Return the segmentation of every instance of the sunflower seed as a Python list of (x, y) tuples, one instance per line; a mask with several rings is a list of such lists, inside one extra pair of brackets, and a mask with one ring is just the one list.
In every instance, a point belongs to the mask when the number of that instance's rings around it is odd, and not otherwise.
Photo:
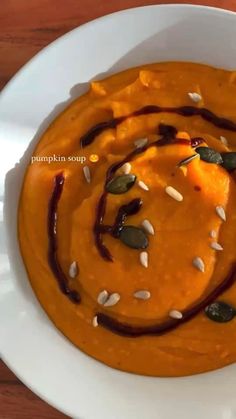
[(196, 158), (199, 157), (199, 154), (195, 154), (193, 155), (188, 157), (180, 161), (177, 165), (177, 167), (182, 167), (180, 166), (186, 165)]
[(211, 238), (216, 238), (217, 235), (215, 230), (211, 230), (209, 234)]
[(142, 189), (146, 191), (149, 191), (149, 187), (142, 181), (140, 181), (142, 180), (138, 181), (138, 186)]
[(152, 224), (151, 224), (149, 220), (145, 219), (142, 223), (142, 225), (146, 232), (152, 235), (154, 235), (154, 228)]
[(228, 142), (226, 138), (227, 137), (221, 136), (220, 137), (220, 141), (221, 141), (223, 145), (228, 146)]
[(117, 176), (111, 179), (106, 185), (106, 191), (113, 194), (122, 194), (127, 192), (134, 184), (136, 180), (136, 176), (131, 174), (126, 174), (118, 176)]
[(121, 166), (120, 170), (125, 174), (129, 174), (131, 170), (131, 164), (127, 162), (122, 165), (124, 166)]
[(150, 298), (151, 294), (149, 291), (145, 290), (141, 290), (137, 291), (133, 294), (135, 298), (143, 300), (146, 300)]
[(145, 267), (146, 269), (148, 266), (148, 253), (145, 251), (144, 251), (140, 253), (140, 261), (141, 265)]
[(142, 139), (138, 139), (134, 141), (134, 145), (138, 148), (145, 146), (148, 142), (148, 138), (140, 138)]
[(97, 300), (98, 304), (102, 305), (106, 304), (105, 303), (108, 299), (109, 295), (107, 291), (108, 290), (104, 290), (100, 292), (97, 298)]
[(104, 304), (104, 307), (110, 307), (115, 305), (119, 302), (120, 298), (120, 295), (117, 293), (113, 293), (113, 295), (112, 293)]
[(97, 327), (98, 325), (98, 321), (97, 316), (94, 316), (92, 320), (92, 323), (93, 327)]
[(193, 266), (199, 270), (199, 271), (204, 273), (205, 271), (205, 265), (203, 261), (200, 257), (195, 257), (193, 260)]
[(73, 261), (70, 266), (69, 269), (69, 275), (71, 278), (75, 278), (77, 276), (78, 272), (78, 266), (76, 261)]
[(85, 179), (86, 179), (87, 183), (90, 183), (91, 181), (91, 174), (90, 169), (87, 165), (83, 167), (83, 171)]
[(211, 248), (217, 251), (222, 251), (223, 249), (223, 248), (220, 244), (216, 242), (212, 242), (210, 245)]
[(171, 310), (169, 313), (169, 317), (173, 318), (174, 319), (182, 319), (183, 317), (183, 315), (180, 311), (176, 310)]
[(224, 208), (221, 206), (216, 206), (216, 212), (219, 217), (224, 221), (226, 221), (226, 214)]
[(143, 229), (135, 226), (129, 225), (125, 225), (122, 229), (119, 237), (122, 242), (127, 246), (134, 249), (144, 249), (148, 247), (149, 242), (147, 237)]
[(198, 93), (194, 92), (189, 92), (188, 95), (193, 102), (197, 103), (201, 101), (202, 100), (202, 96)]
[(165, 189), (165, 192), (172, 198), (179, 202), (183, 201), (183, 197), (181, 193), (176, 190), (176, 189), (171, 186), (167, 186)]

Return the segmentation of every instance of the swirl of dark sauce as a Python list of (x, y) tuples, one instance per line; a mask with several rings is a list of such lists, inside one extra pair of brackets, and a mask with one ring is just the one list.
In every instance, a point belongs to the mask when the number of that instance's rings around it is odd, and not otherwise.
[(68, 284), (68, 280), (58, 260), (57, 251), (58, 247), (57, 242), (57, 213), (58, 203), (61, 197), (62, 192), (65, 179), (62, 173), (58, 173), (54, 178), (54, 188), (49, 202), (48, 211), (48, 237), (49, 241), (48, 252), (48, 261), (49, 265), (57, 280), (60, 289), (62, 293), (66, 295), (73, 303), (80, 303), (80, 297), (79, 293), (75, 290), (71, 290)]
[(147, 326), (140, 326), (132, 325), (127, 323), (123, 323), (103, 313), (97, 313), (97, 318), (98, 324), (111, 331), (123, 336), (130, 337), (139, 337), (145, 335), (154, 335), (159, 336), (167, 333), (173, 330), (192, 319), (194, 317), (201, 311), (205, 309), (208, 305), (215, 301), (218, 297), (235, 283), (236, 275), (236, 264), (234, 264), (231, 269), (227, 277), (212, 291), (201, 301), (192, 307), (182, 312), (183, 316), (182, 319), (169, 319), (159, 324), (155, 324)]
[[(93, 230), (95, 240), (95, 244), (102, 258), (107, 261), (112, 262), (113, 258), (108, 248), (104, 245), (103, 240), (103, 234), (111, 232), (111, 226), (104, 226), (103, 222), (106, 210), (107, 197), (106, 184), (112, 179), (116, 172), (124, 163), (132, 161), (136, 156), (144, 152), (151, 147), (155, 146), (159, 147), (167, 145), (174, 144), (190, 145), (195, 147), (205, 141), (199, 137), (189, 140), (176, 138), (177, 131), (176, 128), (170, 125), (160, 124), (158, 128), (158, 132), (161, 138), (149, 144), (137, 148), (132, 151), (125, 157), (122, 160), (112, 164), (107, 171), (102, 195), (100, 196), (96, 210), (96, 217)], [(113, 237), (118, 237), (117, 235), (122, 226), (118, 226), (119, 219), (116, 220), (116, 224), (113, 230)], [(120, 208), (119, 218), (122, 212), (124, 213), (124, 208)], [(126, 206), (126, 212), (128, 209)]]
[(91, 129), (80, 138), (81, 147), (85, 147), (91, 144), (95, 139), (99, 135), (107, 129), (115, 128), (124, 121), (129, 118), (134, 117), (151, 114), (156, 114), (164, 112), (167, 113), (174, 113), (185, 117), (200, 116), (204, 120), (214, 125), (219, 128), (236, 132), (236, 123), (228, 119), (218, 116), (209, 110), (205, 108), (199, 108), (192, 106), (170, 107), (164, 107), (152, 105), (148, 105), (132, 113), (125, 116), (114, 118), (104, 122), (99, 123), (91, 128)]

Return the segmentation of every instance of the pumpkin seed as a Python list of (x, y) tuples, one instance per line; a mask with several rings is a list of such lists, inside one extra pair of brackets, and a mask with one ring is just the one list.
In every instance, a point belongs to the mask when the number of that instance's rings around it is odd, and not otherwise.
[(221, 301), (218, 301), (213, 303), (206, 307), (205, 312), (208, 318), (212, 320), (213, 321), (221, 323), (227, 322), (233, 319), (236, 314), (236, 312), (235, 308), (231, 306), (231, 305)]
[(209, 147), (198, 147), (194, 150), (200, 155), (200, 159), (206, 162), (211, 163), (218, 164), (222, 164), (223, 160), (220, 153)]
[(136, 249), (143, 249), (147, 248), (149, 242), (147, 237), (142, 228), (141, 228), (134, 226), (128, 225), (130, 226), (124, 226), (120, 234), (120, 239), (123, 243), (129, 247)]
[(112, 179), (106, 184), (106, 188), (107, 192), (114, 194), (122, 194), (127, 192), (134, 184), (136, 180), (136, 176), (131, 174), (125, 174), (123, 175), (117, 176)]
[(236, 169), (236, 152), (226, 152), (221, 154), (223, 161), (221, 165), (226, 169), (226, 170), (231, 171)]
[(196, 154), (192, 155), (180, 161), (177, 165), (177, 167), (181, 167), (181, 166), (189, 164), (191, 161), (200, 156), (198, 155), (200, 154)]
[(169, 313), (169, 317), (173, 318), (174, 319), (182, 319), (183, 317), (183, 315), (180, 311), (176, 310), (171, 310)]

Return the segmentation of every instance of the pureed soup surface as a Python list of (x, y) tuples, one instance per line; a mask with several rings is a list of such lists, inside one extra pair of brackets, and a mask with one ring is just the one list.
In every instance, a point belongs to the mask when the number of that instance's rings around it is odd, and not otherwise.
[[(234, 362), (236, 358), (236, 291), (235, 278), (236, 246), (236, 184), (233, 170), (236, 166), (235, 153), (228, 154), (236, 143), (236, 73), (191, 63), (160, 63), (132, 69), (92, 83), (89, 92), (72, 103), (51, 125), (38, 143), (25, 177), (19, 208), (19, 238), (21, 250), (31, 283), (40, 302), (56, 326), (81, 350), (112, 367), (135, 373), (158, 376), (180, 376), (212, 370)], [(49, 164), (46, 160), (50, 156), (63, 156)]]

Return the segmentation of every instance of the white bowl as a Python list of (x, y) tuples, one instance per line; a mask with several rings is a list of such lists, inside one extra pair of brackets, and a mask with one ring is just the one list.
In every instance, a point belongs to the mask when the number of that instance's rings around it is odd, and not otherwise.
[(45, 49), (26, 65), (13, 79), (2, 92), (0, 99), (0, 196), (5, 196), (4, 215), (0, 228), (0, 350), (3, 359), (19, 378), (42, 398), (74, 418), (87, 419), (142, 419), (146, 417), (150, 419), (196, 419), (202, 418), (227, 419), (236, 418), (236, 366), (232, 365), (221, 370), (188, 378), (162, 379), (131, 375), (111, 369), (90, 358), (78, 350), (57, 331), (41, 308), (30, 287), (19, 252), (16, 231), (17, 204), (23, 176), (31, 152), (40, 135), (50, 122), (69, 102), (87, 89), (88, 81), (130, 67), (149, 62), (172, 60), (185, 60), (204, 63), (225, 68), (236, 68), (236, 14), (211, 8), (182, 5), (151, 6), (123, 11), (98, 19), (70, 32)]

